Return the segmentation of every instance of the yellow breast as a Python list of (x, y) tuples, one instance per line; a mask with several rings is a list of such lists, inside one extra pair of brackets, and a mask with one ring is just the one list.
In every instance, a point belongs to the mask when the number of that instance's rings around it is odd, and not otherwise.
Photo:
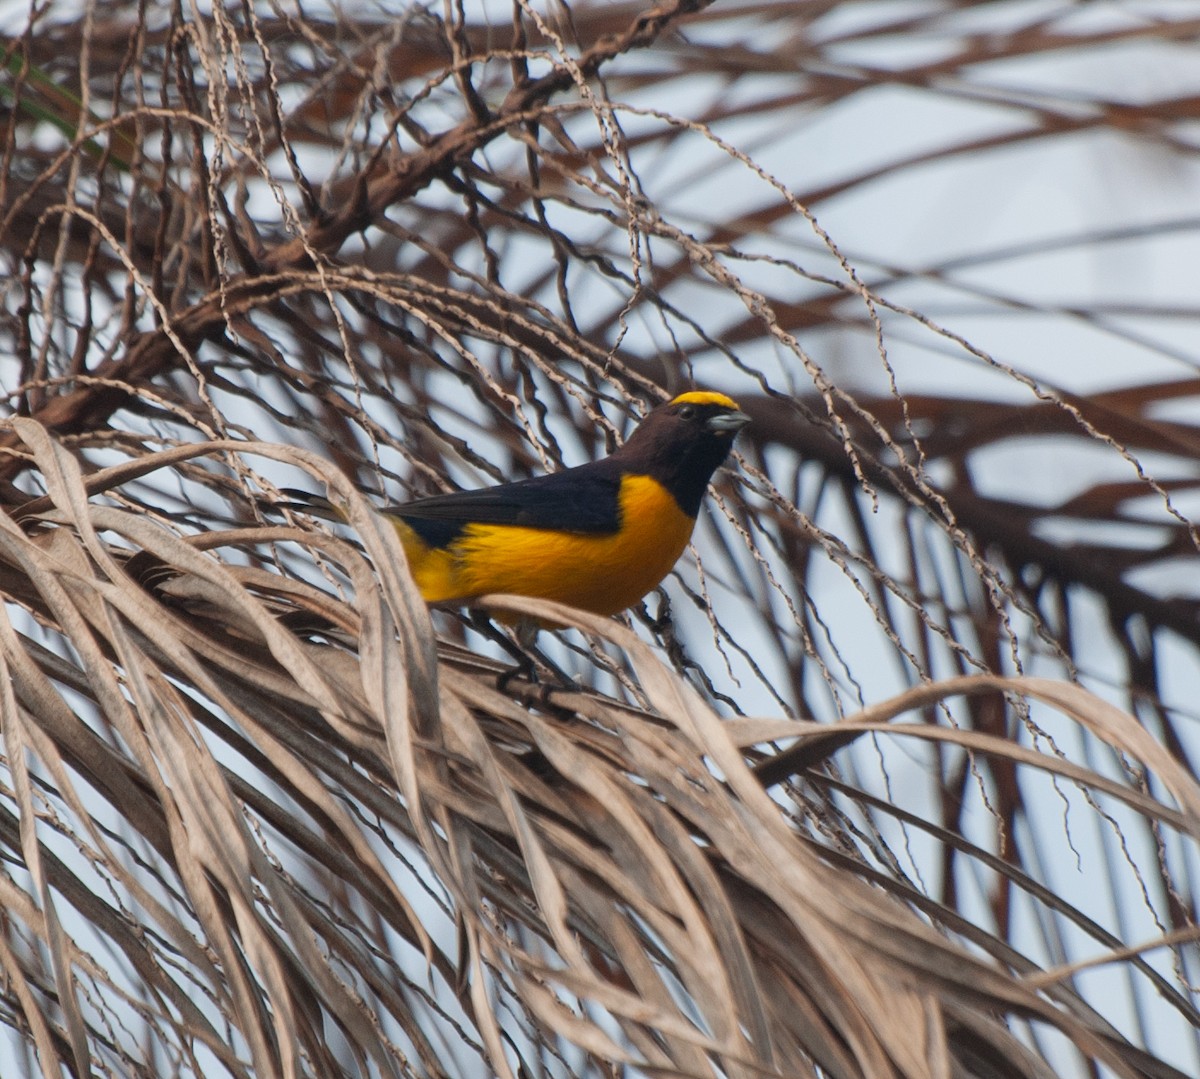
[(568, 533), (512, 526), (472, 525), (453, 544), (443, 549), (426, 547), (407, 525), (397, 524), (417, 584), (428, 603), (453, 603), (491, 592), (504, 592), (550, 599), (601, 614), (613, 614), (636, 603), (668, 574), (688, 544), (695, 523), (658, 482), (646, 476), (624, 476), (620, 494), (620, 530), (611, 536)]

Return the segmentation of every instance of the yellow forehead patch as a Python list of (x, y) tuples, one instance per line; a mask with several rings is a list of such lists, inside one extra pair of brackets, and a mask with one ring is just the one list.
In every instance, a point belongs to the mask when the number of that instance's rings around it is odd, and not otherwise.
[(684, 404), (688, 403), (698, 405), (713, 405), (738, 411), (738, 406), (734, 400), (721, 393), (709, 391), (690, 391), (677, 396), (670, 401), (670, 405)]

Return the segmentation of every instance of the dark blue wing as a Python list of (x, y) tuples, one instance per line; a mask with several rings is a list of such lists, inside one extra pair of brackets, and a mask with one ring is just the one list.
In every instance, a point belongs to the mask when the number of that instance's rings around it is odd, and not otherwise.
[(443, 547), (453, 542), (472, 523), (515, 526), (587, 534), (611, 534), (619, 528), (619, 497), (621, 474), (617, 468), (608, 467), (607, 459), (543, 476), (493, 487), (433, 496), (405, 504), (386, 507), (383, 513), (403, 519), (429, 546)]

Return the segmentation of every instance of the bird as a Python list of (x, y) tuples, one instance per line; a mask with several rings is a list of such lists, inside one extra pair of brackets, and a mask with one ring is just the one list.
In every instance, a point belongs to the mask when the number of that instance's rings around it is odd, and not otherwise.
[(622, 445), (602, 459), (536, 477), (483, 488), (437, 495), (379, 508), (397, 532), (422, 598), (431, 606), (464, 606), (483, 594), (506, 593), (551, 600), (601, 615), (614, 615), (636, 604), (670, 572), (690, 541), (709, 482), (730, 453), (736, 435), (750, 420), (731, 397), (713, 391), (692, 389), (651, 410)]

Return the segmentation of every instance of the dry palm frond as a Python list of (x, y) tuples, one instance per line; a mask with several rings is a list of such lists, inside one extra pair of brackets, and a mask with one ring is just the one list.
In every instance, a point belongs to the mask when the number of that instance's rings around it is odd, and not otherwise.
[[(1141, 5), (626, 2), (492, 10), (391, 5), (367, 13), (252, 3), (206, 8), (53, 3), (32, 7), (0, 70), (0, 378), (13, 419), (0, 430), (3, 719), (0, 1017), (19, 1072), (138, 1074), (587, 1074), (631, 1064), (648, 1073), (847, 1076), (1173, 1074), (1200, 1069), (1194, 815), (1200, 600), (1196, 591), (1196, 298), (1181, 282), (1194, 262), (1195, 16)], [(401, 567), (395, 538), (352, 487), (396, 498), (530, 474), (604, 453), (648, 403), (692, 381), (730, 391), (755, 418), (680, 571), (625, 625), (589, 620), (545, 643), (543, 654), (578, 681), (570, 690), (507, 680), (475, 625), (423, 609)], [(279, 485), (332, 487), (353, 512), (347, 533), (268, 513)]]
[[(72, 654), (58, 657), (6, 621), (4, 728), (13, 787), (2, 827), (12, 867), (5, 884), (11, 1019), (27, 1023), (44, 1072), (63, 1062), (84, 1074), (93, 1055), (118, 1073), (146, 1072), (145, 1045), (186, 1071), (213, 1059), (231, 1074), (344, 1071), (352, 1059), (385, 1073), (442, 1060), (441, 1036), (496, 1070), (574, 1045), (599, 1060), (692, 1074), (1049, 1075), (1048, 1067), (997, 1020), (1007, 1016), (1062, 1031), (1080, 1052), (1120, 1075), (1173, 1074), (1153, 1067), (1070, 988), (1071, 971), (1042, 971), (1034, 961), (853, 855), (854, 835), (833, 816), (801, 826), (771, 792), (780, 780), (819, 781), (805, 748), (832, 737), (829, 725), (776, 719), (725, 721), (633, 634), (612, 621), (510, 596), (504, 605), (575, 624), (621, 648), (644, 703), (640, 708), (590, 692), (533, 687), (523, 701), (497, 690), (494, 668), (455, 654), (438, 663), (428, 617), (404, 571), (398, 539), (336, 472), (296, 449), (225, 442), (174, 449), (83, 479), (75, 461), (29, 420), (16, 425), (48, 492), (4, 528), (0, 552), (10, 590), (40, 625), (72, 641)], [(1133, 811), (1189, 844), (1200, 830), (1200, 784), (1132, 719), (1074, 685), (991, 675), (937, 683), (847, 718), (832, 729), (840, 739), (877, 731), (939, 741), (1055, 776)], [(247, 528), (187, 537), (101, 497), (133, 474), (225, 455), (282, 459), (338, 486), (363, 549), (292, 526)], [(974, 730), (888, 721), (957, 697), (984, 694), (1048, 705), (1152, 776), (1164, 794)], [(310, 549), (349, 583), (351, 600), (209, 553), (271, 545)], [(299, 616), (341, 629), (342, 645), (299, 638), (285, 623)], [(793, 746), (750, 769), (745, 752), (780, 741)]]

